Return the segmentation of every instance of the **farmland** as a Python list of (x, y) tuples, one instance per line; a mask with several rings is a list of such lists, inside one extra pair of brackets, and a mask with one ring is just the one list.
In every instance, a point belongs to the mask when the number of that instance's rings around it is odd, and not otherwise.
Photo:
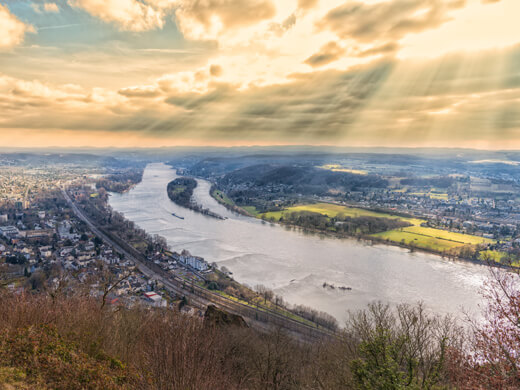
[(323, 169), (330, 170), (334, 172), (344, 172), (362, 175), (366, 175), (368, 172), (364, 170), (354, 169), (345, 168), (339, 165), (335, 164), (328, 164), (326, 165), (320, 166), (317, 168)]
[(435, 237), (416, 234), (401, 230), (394, 230), (380, 233), (378, 233), (372, 236), (396, 243), (402, 243), (416, 247), (440, 252), (447, 251), (463, 245), (458, 242), (441, 239)]
[(372, 217), (392, 219), (397, 219), (408, 223), (412, 226), (376, 233), (369, 236), (389, 242), (437, 252), (449, 252), (457, 248), (493, 243), (494, 241), (483, 237), (460, 233), (452, 232), (446, 230), (422, 226), (426, 221), (422, 219), (403, 217), (382, 212), (327, 203), (317, 203), (293, 206), (280, 211), (269, 212), (261, 214), (257, 217), (272, 221), (280, 221), (281, 218), (295, 212), (309, 212), (318, 213), (329, 218), (346, 217), (354, 218), (367, 217)]
[(469, 245), (490, 244), (494, 241), (478, 236), (447, 231), (445, 230), (419, 226), (413, 226), (375, 234), (372, 236), (398, 243), (402, 243), (424, 249), (441, 252)]
[(261, 218), (269, 220), (279, 221), (282, 216), (289, 213), (305, 211), (318, 213), (331, 218), (337, 217), (339, 215), (346, 217), (356, 218), (361, 217), (371, 217), (395, 219), (399, 219), (408, 222), (413, 225), (419, 225), (425, 221), (420, 219), (412, 218), (407, 218), (387, 213), (340, 205), (327, 203), (318, 203), (314, 204), (308, 204), (295, 206), (287, 208), (281, 211), (269, 212), (258, 215)]

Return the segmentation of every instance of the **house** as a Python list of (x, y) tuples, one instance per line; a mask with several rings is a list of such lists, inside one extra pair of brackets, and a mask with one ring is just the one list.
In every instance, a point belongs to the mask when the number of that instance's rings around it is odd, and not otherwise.
[(166, 302), (160, 295), (153, 291), (148, 292), (144, 293), (145, 300), (153, 305), (153, 306), (158, 307), (164, 307), (168, 304)]

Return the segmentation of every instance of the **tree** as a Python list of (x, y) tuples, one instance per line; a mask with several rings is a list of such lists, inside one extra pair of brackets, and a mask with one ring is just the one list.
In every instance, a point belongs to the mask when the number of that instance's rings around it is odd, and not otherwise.
[(487, 302), (484, 312), (484, 321), (470, 320), (472, 335), (469, 351), (452, 350), (450, 354), (452, 379), (459, 389), (466, 390), (477, 388), (482, 389), (513, 389), (520, 388), (520, 280), (518, 272), (505, 271), (497, 268), (490, 268), (491, 277), (485, 284), (483, 295)]
[(359, 357), (350, 363), (354, 381), (357, 389), (436, 389), (447, 388), (446, 353), (449, 347), (459, 348), (460, 344), (460, 330), (450, 316), (444, 317), (427, 313), (424, 307), (420, 302), (417, 306), (400, 305), (393, 309), (388, 305), (380, 303), (374, 303), (369, 305), (368, 309), (351, 316), (347, 327), (351, 333), (351, 337), (359, 341), (357, 352)]
[(273, 291), (269, 289), (263, 285), (257, 285), (255, 289), (263, 298), (264, 300), (264, 305), (266, 304), (268, 300), (270, 301), (273, 299), (274, 295)]

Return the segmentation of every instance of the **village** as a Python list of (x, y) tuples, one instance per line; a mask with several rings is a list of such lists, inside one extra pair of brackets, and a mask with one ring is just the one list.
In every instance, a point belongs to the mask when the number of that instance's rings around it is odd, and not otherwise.
[[(90, 294), (103, 296), (109, 305), (129, 305), (140, 303), (155, 307), (165, 307), (182, 302), (179, 308), (188, 314), (201, 316), (202, 312), (185, 304), (186, 300), (172, 294), (157, 279), (148, 277), (140, 272), (132, 260), (126, 257), (92, 233), (86, 224), (77, 217), (63, 198), (59, 188), (62, 183), (85, 183), (89, 189), (89, 183), (98, 176), (85, 175), (72, 179), (66, 174), (56, 177), (38, 178), (37, 174), (34, 181), (27, 182), (27, 173), (17, 175), (12, 172), (9, 178), (10, 186), (4, 188), (2, 203), (0, 207), (0, 266), (1, 284), (14, 291), (23, 291), (24, 287), (31, 290), (84, 289)], [(148, 254), (148, 260), (158, 265), (165, 271), (188, 280), (194, 280), (199, 282), (204, 279), (203, 274), (212, 268), (203, 258), (192, 255), (188, 252), (157, 251)], [(29, 196), (27, 189), (30, 185), (31, 190)], [(84, 194), (78, 194), (79, 199)]]

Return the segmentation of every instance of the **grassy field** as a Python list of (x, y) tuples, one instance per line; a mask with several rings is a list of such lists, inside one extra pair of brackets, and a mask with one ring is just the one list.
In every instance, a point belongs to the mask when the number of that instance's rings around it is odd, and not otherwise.
[(255, 206), (243, 206), (242, 209), (243, 209), (250, 214), (254, 216), (257, 216), (259, 213)]
[(344, 172), (362, 175), (367, 175), (368, 173), (367, 171), (354, 169), (344, 168), (341, 166), (337, 164), (329, 164), (321, 166), (317, 168), (329, 170), (336, 172)]
[(269, 220), (279, 221), (282, 216), (288, 213), (303, 211), (315, 212), (332, 218), (340, 214), (354, 218), (358, 217), (367, 216), (394, 219), (399, 219), (410, 223), (412, 226), (407, 227), (375, 234), (372, 236), (397, 243), (402, 243), (419, 248), (440, 252), (448, 251), (468, 245), (489, 244), (495, 241), (483, 237), (466, 234), (451, 232), (445, 230), (426, 227), (420, 225), (427, 221), (417, 218), (406, 218), (386, 213), (344, 206), (326, 203), (317, 203), (290, 207), (285, 210), (260, 214), (259, 217)]
[(445, 230), (418, 226), (413, 226), (404, 228), (375, 234), (372, 236), (398, 243), (403, 242), (408, 245), (412, 245), (419, 248), (441, 252), (467, 245), (487, 244), (494, 242), (492, 240), (477, 236), (446, 231)]
[(232, 206), (236, 205), (235, 204), (225, 193), (219, 190), (214, 190), (211, 195), (221, 203), (226, 204)]
[(448, 231), (439, 229), (417, 226), (403, 228), (404, 231), (415, 234), (438, 238), (444, 240), (452, 241), (464, 244), (476, 245), (481, 244), (493, 243), (493, 240), (478, 236), (453, 232)]
[(259, 214), (255, 206), (237, 206), (232, 199), (228, 197), (225, 193), (219, 190), (214, 190), (211, 194), (213, 198), (214, 198), (220, 203), (225, 205), (230, 206), (236, 211), (240, 212), (240, 208), (241, 209), (246, 212), (255, 217)]
[(433, 199), (444, 200), (448, 200), (449, 198), (447, 193), (433, 193), (433, 192), (429, 194), (430, 198)]
[[(432, 192), (409, 192), (411, 193), (406, 193), (407, 195), (418, 196), (426, 196), (432, 199), (443, 200), (448, 200), (449, 198), (448, 194), (446, 193)], [(393, 191), (396, 192), (398, 191)]]
[(363, 209), (326, 203), (318, 203), (314, 204), (310, 204), (294, 206), (281, 211), (270, 212), (262, 214), (259, 216), (269, 220), (272, 218), (276, 221), (279, 221), (280, 217), (287, 213), (303, 211), (315, 212), (331, 217), (335, 217), (339, 214), (354, 218), (366, 216), (393, 219), (398, 219), (409, 222), (410, 224), (419, 226), (424, 220), (413, 218), (407, 218), (385, 213)]
[(374, 234), (373, 236), (397, 243), (401, 243), (403, 242), (408, 245), (412, 245), (419, 248), (437, 251), (440, 252), (447, 251), (463, 245), (463, 244), (457, 242), (440, 239), (434, 237), (421, 235), (399, 230), (392, 230), (390, 231)]
[(502, 259), (502, 258), (507, 256), (506, 252), (497, 251), (493, 250), (487, 250), (485, 251), (481, 251), (479, 256), (481, 260), (489, 259), (489, 260), (500, 263)]

